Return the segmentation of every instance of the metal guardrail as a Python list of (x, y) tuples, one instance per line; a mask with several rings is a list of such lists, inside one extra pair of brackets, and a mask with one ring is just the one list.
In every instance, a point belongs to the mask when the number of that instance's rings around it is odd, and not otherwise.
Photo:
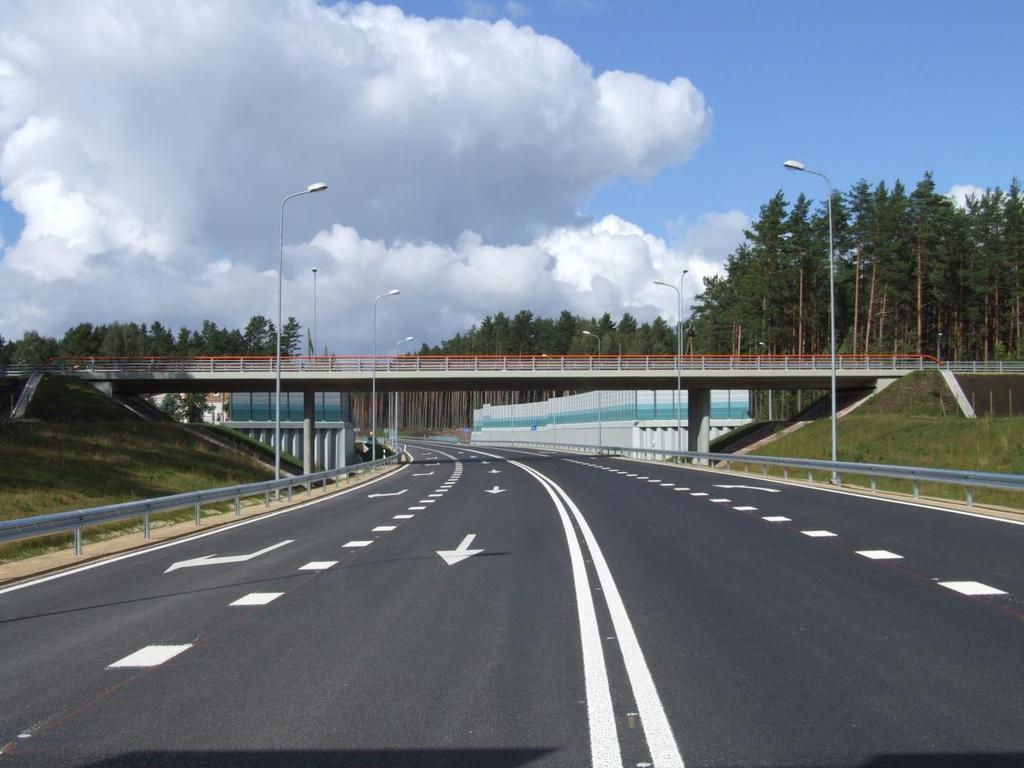
[[(293, 373), (446, 372), (501, 372), (676, 371), (827, 371), (831, 366), (830, 355), (587, 355), (452, 356), (405, 355), (401, 356), (356, 356), (282, 357), (280, 371)], [(97, 374), (145, 375), (160, 374), (228, 374), (275, 373), (275, 359), (271, 357), (135, 357), (129, 358), (78, 357), (53, 359), (43, 366), (8, 366), (0, 370), (0, 375), (23, 375), (36, 372), (52, 372), (82, 375)], [(906, 371), (945, 367), (958, 372), (1024, 372), (1024, 363), (987, 362), (946, 363), (928, 355), (837, 355), (836, 368), (843, 371)]]
[(279, 498), (281, 491), (286, 491), (288, 500), (292, 501), (293, 489), (303, 485), (308, 493), (319, 482), (326, 488), (328, 481), (341, 477), (365, 472), (396, 464), (405, 448), (392, 456), (365, 463), (304, 475), (292, 476), (280, 479), (198, 491), (5, 521), (0, 521), (0, 543), (58, 533), (74, 532), (75, 555), (82, 555), (82, 532), (85, 527), (142, 517), (144, 539), (150, 539), (150, 515), (192, 507), (195, 511), (195, 523), (197, 527), (201, 524), (202, 508), (205, 504), (234, 499), (234, 516), (240, 516), (241, 499), (263, 494), (265, 508), (269, 507), (272, 492)]
[(876, 478), (904, 479), (912, 481), (914, 498), (920, 497), (920, 483), (924, 481), (964, 486), (967, 506), (973, 506), (973, 488), (1004, 488), (1024, 492), (1024, 475), (937, 468), (806, 459), (682, 451), (606, 446), (600, 449), (592, 445), (503, 441), (473, 440), (472, 445), (576, 451), (591, 453), (628, 455), (634, 458), (681, 458), (706, 465), (737, 464), (761, 466), (765, 475), (769, 466), (782, 467), (784, 479), (788, 479), (790, 469), (807, 471), (809, 481), (813, 482), (813, 471), (827, 472), (834, 476), (836, 485), (842, 486), (842, 474), (865, 476), (871, 478), (871, 491), (877, 491)]

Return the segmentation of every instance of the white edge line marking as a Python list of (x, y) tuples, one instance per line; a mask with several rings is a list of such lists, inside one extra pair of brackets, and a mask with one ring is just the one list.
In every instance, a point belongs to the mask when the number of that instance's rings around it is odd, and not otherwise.
[(183, 644), (179, 645), (149, 645), (109, 665), (108, 668), (132, 668), (157, 666), (176, 656), (186, 650), (192, 647), (192, 644)]
[(233, 523), (225, 524), (204, 532), (187, 536), (163, 543), (74, 567), (38, 578), (1, 588), (0, 595), (15, 591), (125, 560), (159, 551), (171, 547), (189, 543), (197, 540), (267, 520), (283, 514), (300, 510), (350, 493), (362, 491), (368, 486), (384, 480), (391, 479), (411, 465), (407, 464), (401, 466), (395, 471), (360, 484), (354, 487), (335, 492), (323, 497)]
[[(535, 470), (519, 462), (507, 460), (535, 477), (546, 487), (548, 483), (557, 491), (571, 511), (585, 541), (603, 591), (640, 715), (653, 764), (661, 768), (683, 768), (683, 761), (637, 638), (616, 585), (596, 539), (578, 507), (559, 485)], [(621, 766), (620, 754), (614, 754), (609, 765)], [(567, 530), (570, 541), (576, 538)], [(592, 750), (594, 744), (592, 731)], [(588, 591), (587, 600), (591, 599)]]
[(266, 605), (284, 594), (283, 592), (252, 592), (230, 603), (229, 606), (243, 606)]

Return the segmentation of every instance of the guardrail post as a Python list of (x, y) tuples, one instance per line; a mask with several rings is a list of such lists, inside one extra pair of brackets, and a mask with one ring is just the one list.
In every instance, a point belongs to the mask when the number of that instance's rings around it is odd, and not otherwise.
[(813, 477), (813, 471), (809, 469), (808, 470), (808, 482), (812, 483), (814, 482)]
[(240, 515), (240, 498), (237, 494), (234, 500), (234, 513), (236, 517)]
[(265, 509), (269, 509), (269, 490), (268, 490), (266, 491), (265, 492)]
[(966, 499), (968, 507), (973, 507), (973, 487), (970, 485), (966, 485)]
[(920, 487), (919, 480), (915, 478), (913, 481), (913, 494), (914, 498), (918, 498), (920, 494)]
[(150, 540), (150, 516), (148, 512), (143, 516), (144, 528), (143, 532), (144, 540)]
[(287, 488), (288, 492), (287, 497), (288, 502), (292, 502), (292, 495), (293, 487), (290, 483)]
[(195, 524), (197, 527), (200, 526), (201, 520), (201, 503), (197, 501), (194, 506), (195, 506)]
[(870, 481), (871, 487), (871, 491), (874, 493), (878, 492), (877, 491), (877, 485), (876, 478), (875, 476), (871, 476)]
[(82, 556), (82, 531), (81, 527), (75, 529), (74, 538), (75, 556)]
[(784, 479), (788, 480), (789, 476), (788, 469), (788, 467), (784, 466), (783, 469), (783, 475)]

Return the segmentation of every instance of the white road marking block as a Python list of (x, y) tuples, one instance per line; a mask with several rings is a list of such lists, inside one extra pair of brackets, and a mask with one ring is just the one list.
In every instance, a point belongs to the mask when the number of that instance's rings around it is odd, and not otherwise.
[(343, 545), (343, 548), (357, 548), (364, 547), (368, 546), (374, 542), (371, 540), (354, 540), (350, 541)]
[(419, 511), (424, 510), (427, 508), (424, 506), (411, 506), (407, 508), (410, 511)]
[(378, 526), (373, 528), (371, 532), (389, 532), (394, 530), (398, 527), (394, 525), (386, 526)]
[(691, 492), (690, 495), (696, 497), (705, 497), (709, 495), (708, 493), (702, 492)]
[(1006, 592), (976, 581), (939, 581), (939, 585), (960, 593), (966, 595), (972, 596), (981, 595), (1003, 595), (1007, 594)]
[(714, 487), (728, 489), (738, 489), (757, 490), (772, 493), (778, 493), (781, 491), (777, 489), (757, 486), (743, 485), (715, 484)]
[(246, 595), (236, 600), (229, 604), (231, 606), (246, 606), (265, 605), (271, 602), (281, 596), (284, 592), (254, 592)]
[(757, 508), (752, 506), (734, 506), (733, 509), (739, 511), (757, 511)]
[(660, 479), (649, 479), (648, 482), (651, 483), (659, 483), (661, 482)]
[(313, 561), (299, 568), (300, 571), (316, 571), (325, 570), (330, 568), (337, 564), (338, 561)]
[(395, 515), (394, 514), (393, 519), (409, 519), (414, 518), (414, 514), (398, 514), (400, 515)]
[(731, 501), (730, 499), (722, 498), (718, 498), (716, 499), (708, 499), (713, 503), (730, 503)]
[(790, 522), (791, 520), (790, 518), (782, 516), (763, 516), (762, 519), (769, 522)]
[(903, 559), (902, 556), (892, 552), (884, 550), (863, 550), (855, 552), (857, 554), (867, 558), (875, 560), (894, 559)]
[(672, 487), (675, 485), (672, 483), (661, 483), (661, 487)]
[(625, 476), (633, 478), (637, 477), (637, 475), (633, 473), (627, 473), (627, 475)]
[(431, 498), (439, 498), (443, 496), (443, 494), (438, 492), (435, 492), (427, 495)]
[(126, 668), (153, 667), (161, 664), (190, 648), (193, 644), (183, 644), (179, 645), (153, 645), (147, 646), (111, 664), (107, 668)]
[(649, 479), (648, 476), (637, 476), (636, 479), (641, 480), (647, 480)]
[(421, 499), (420, 501), (421, 505), (423, 503), (430, 504), (434, 503), (439, 499), (430, 498), (428, 499)]
[(676, 487), (672, 490), (682, 492), (688, 491), (691, 489), (688, 487), (683, 487), (679, 486), (681, 487)]
[(807, 531), (800, 531), (805, 535), (811, 537), (817, 538), (826, 537), (836, 537), (838, 534), (825, 530), (809, 530)]

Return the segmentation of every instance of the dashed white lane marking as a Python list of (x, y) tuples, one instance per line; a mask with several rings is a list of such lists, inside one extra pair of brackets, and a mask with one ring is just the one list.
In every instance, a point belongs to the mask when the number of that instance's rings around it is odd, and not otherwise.
[(733, 509), (739, 511), (757, 511), (757, 508), (752, 506), (734, 506)]
[(416, 477), (425, 476), (429, 476), (434, 474), (433, 470), (432, 472), (418, 473), (413, 473), (412, 476), (418, 476)]
[(389, 532), (394, 530), (398, 527), (394, 525), (387, 525), (383, 526), (377, 526), (373, 528), (371, 532)]
[(637, 475), (633, 473), (627, 473), (627, 475), (625, 476), (633, 478), (637, 477)]
[(894, 559), (903, 559), (902, 556), (892, 552), (884, 550), (863, 550), (855, 552), (857, 554), (867, 558), (875, 560)]
[(647, 480), (649, 479), (648, 476), (637, 476), (636, 479), (641, 480)]
[(371, 540), (354, 540), (350, 541), (343, 545), (343, 548), (355, 548), (364, 547), (368, 546), (374, 542)]
[(659, 483), (661, 482), (660, 479), (649, 479), (648, 482), (651, 483)]
[(424, 510), (427, 508), (424, 506), (411, 506), (407, 508), (410, 511), (419, 511)]
[(834, 537), (838, 535), (834, 533), (826, 530), (810, 530), (806, 531), (800, 531), (805, 535), (811, 537), (817, 538), (824, 537)]
[(1008, 594), (1004, 591), (975, 581), (939, 581), (939, 585), (960, 593), (966, 595), (974, 596), (979, 595), (1003, 595)]
[(661, 483), (661, 487), (672, 487), (675, 485), (672, 483)]
[(119, 668), (150, 667), (157, 666), (167, 661), (175, 656), (192, 647), (192, 643), (176, 645), (149, 645), (109, 665), (108, 668)]
[(398, 520), (415, 518), (414, 517), (414, 515), (410, 514), (399, 514), (393, 516), (393, 519), (398, 519)]
[(682, 492), (688, 491), (691, 489), (688, 487), (684, 487), (678, 486), (680, 487), (676, 487), (672, 490)]
[(325, 570), (330, 568), (337, 564), (338, 561), (313, 561), (304, 565), (299, 568), (300, 571), (316, 571)]
[(246, 606), (265, 605), (271, 602), (281, 596), (284, 592), (254, 592), (246, 595), (236, 600), (229, 604), (231, 606)]
[(434, 503), (439, 499), (433, 498), (430, 498), (426, 499), (421, 499), (420, 502), (422, 504), (430, 504)]
[(691, 492), (690, 495), (696, 497), (704, 497), (708, 496), (708, 493), (702, 492)]
[(783, 516), (763, 516), (762, 519), (769, 522), (791, 522), (790, 518)]
[(427, 495), (431, 498), (439, 498), (443, 496), (443, 493), (439, 492), (435, 492)]
[(722, 498), (718, 498), (716, 499), (708, 499), (713, 503), (730, 503), (731, 501), (730, 499)]

